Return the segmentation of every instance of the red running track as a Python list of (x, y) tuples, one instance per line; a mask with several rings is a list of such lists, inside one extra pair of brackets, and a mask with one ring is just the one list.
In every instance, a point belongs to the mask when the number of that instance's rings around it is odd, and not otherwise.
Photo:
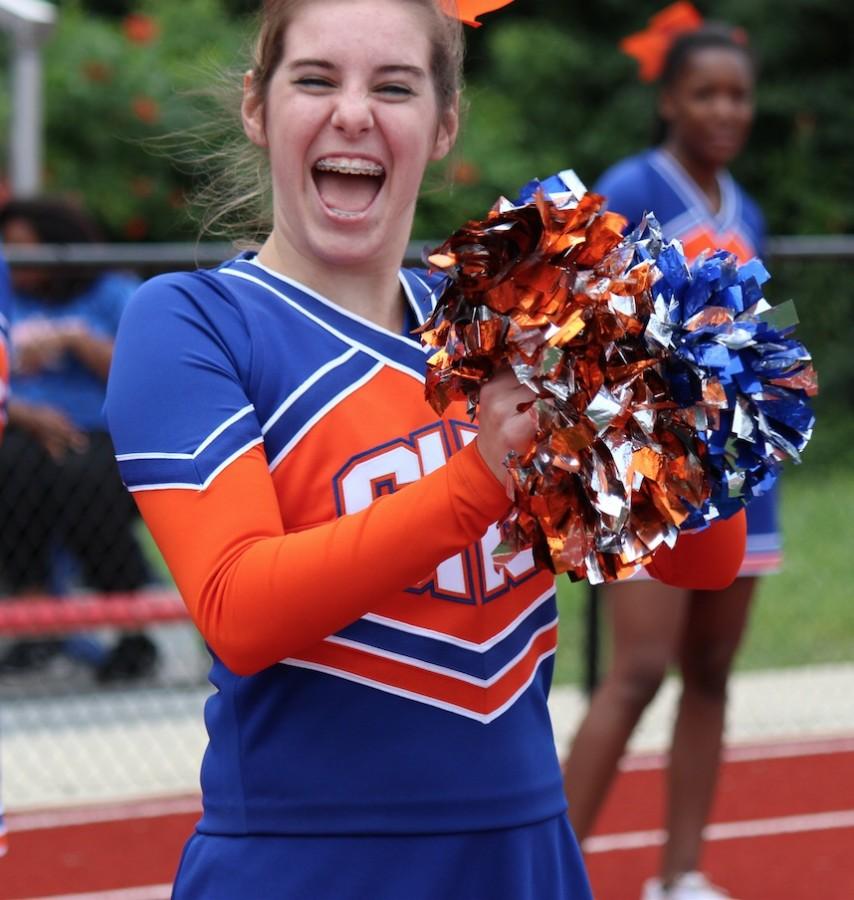
[[(730, 750), (724, 763), (707, 834), (702, 867), (714, 883), (722, 885), (740, 900), (853, 900), (854, 891), (854, 738)], [(643, 880), (656, 874), (660, 853), (665, 795), (665, 774), (659, 760), (646, 767), (643, 758), (635, 758), (618, 778), (591, 839), (585, 845), (588, 868), (596, 900), (637, 900)]]
[[(852, 900), (854, 893), (854, 738), (739, 749), (728, 752), (709, 829), (703, 866), (707, 873), (741, 900)], [(198, 798), (190, 797), (9, 815), (10, 853), (0, 861), (0, 900), (165, 900), (184, 841), (198, 816)], [(659, 760), (635, 756), (620, 775), (594, 835), (586, 845), (588, 866), (596, 900), (637, 900), (643, 879), (654, 874), (660, 850), (664, 777)]]

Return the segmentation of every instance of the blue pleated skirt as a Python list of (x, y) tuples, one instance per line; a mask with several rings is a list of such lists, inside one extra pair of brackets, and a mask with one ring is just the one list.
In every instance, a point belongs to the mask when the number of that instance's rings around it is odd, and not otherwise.
[(592, 896), (578, 846), (565, 814), (546, 821), (510, 829), (456, 834), (371, 836), (308, 836), (268, 835), (234, 836), (194, 833), (185, 848), (174, 887), (173, 900), (591, 900)]

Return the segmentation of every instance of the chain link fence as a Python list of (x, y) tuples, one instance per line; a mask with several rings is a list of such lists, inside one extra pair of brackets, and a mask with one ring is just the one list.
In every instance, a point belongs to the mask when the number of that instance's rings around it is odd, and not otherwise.
[[(39, 434), (13, 423), (0, 450), (0, 746), (6, 810), (196, 792), (204, 739), (202, 709), (207, 692), (208, 657), (202, 640), (186, 616), (156, 549), (120, 483), (106, 434), (91, 432), (85, 446), (61, 455), (50, 451)], [(852, 300), (845, 287), (854, 275), (854, 237), (779, 239), (771, 242), (773, 281), (768, 293), (774, 303), (795, 297), (804, 326), (800, 335), (816, 356), (823, 389), (814, 476), (810, 457), (787, 489), (788, 521), (797, 525), (799, 505), (823, 483), (828, 503), (843, 504), (854, 487), (839, 454), (852, 436), (844, 414), (850, 412), (854, 373), (851, 358)], [(826, 705), (813, 730), (851, 731), (854, 726), (843, 714), (854, 673), (843, 666), (854, 644), (854, 625), (842, 572), (833, 572), (836, 556), (816, 564), (812, 546), (787, 549), (787, 572), (765, 588), (743, 668), (762, 671), (753, 682), (784, 703), (794, 682), (770, 682), (767, 672), (795, 665), (820, 667)], [(143, 277), (165, 270), (215, 264), (233, 254), (229, 245), (89, 245), (7, 249), (12, 266), (40, 265), (59, 271), (129, 268)], [(579, 683), (594, 677), (596, 613), (580, 588), (564, 601), (562, 638), (555, 706), (562, 741), (583, 707)], [(757, 700), (750, 735), (774, 728), (759, 721), (768, 700)], [(814, 626), (797, 645), (793, 635), (803, 630), (803, 616)], [(420, 260), (422, 243), (410, 245), (410, 260)], [(820, 612), (827, 617), (827, 636), (816, 624)], [(798, 545), (808, 539), (799, 533), (786, 537)], [(828, 668), (839, 664), (839, 678)], [(803, 667), (792, 675), (803, 681)]]

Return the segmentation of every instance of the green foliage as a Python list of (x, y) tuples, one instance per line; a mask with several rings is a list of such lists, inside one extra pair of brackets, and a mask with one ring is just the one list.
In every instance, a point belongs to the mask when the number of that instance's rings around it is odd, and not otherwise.
[(61, 4), (57, 29), (44, 49), (46, 121), (45, 140), (45, 191), (75, 195), (99, 218), (112, 239), (171, 240), (195, 237), (197, 229), (185, 211), (185, 194), (190, 185), (189, 177), (153, 148), (152, 138), (185, 132), (201, 122), (205, 106), (189, 95), (210, 80), (212, 70), (236, 62), (246, 34), (216, 0), (151, 0), (133, 3), (134, 13), (120, 17), (122, 4), (110, 6), (111, 15), (93, 15), (81, 0), (67, 0)]
[(757, 668), (850, 661), (854, 640), (854, 605), (850, 602), (849, 567), (850, 552), (845, 537), (850, 532), (849, 509), (854, 497), (854, 473), (837, 465), (835, 469), (815, 468), (810, 457), (808, 464), (787, 474), (783, 487), (783, 512), (785, 544), (785, 563), (783, 571), (762, 581), (750, 631), (739, 664), (742, 668)]

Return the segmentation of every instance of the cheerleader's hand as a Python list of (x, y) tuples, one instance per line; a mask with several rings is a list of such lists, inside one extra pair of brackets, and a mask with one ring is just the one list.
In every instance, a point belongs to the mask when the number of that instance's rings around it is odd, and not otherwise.
[(499, 481), (506, 482), (507, 471), (504, 462), (510, 450), (521, 454), (527, 450), (536, 433), (537, 422), (532, 403), (537, 396), (529, 388), (520, 384), (512, 370), (506, 369), (493, 376), (481, 389), (478, 419), (479, 423), (477, 445), (483, 459)]

